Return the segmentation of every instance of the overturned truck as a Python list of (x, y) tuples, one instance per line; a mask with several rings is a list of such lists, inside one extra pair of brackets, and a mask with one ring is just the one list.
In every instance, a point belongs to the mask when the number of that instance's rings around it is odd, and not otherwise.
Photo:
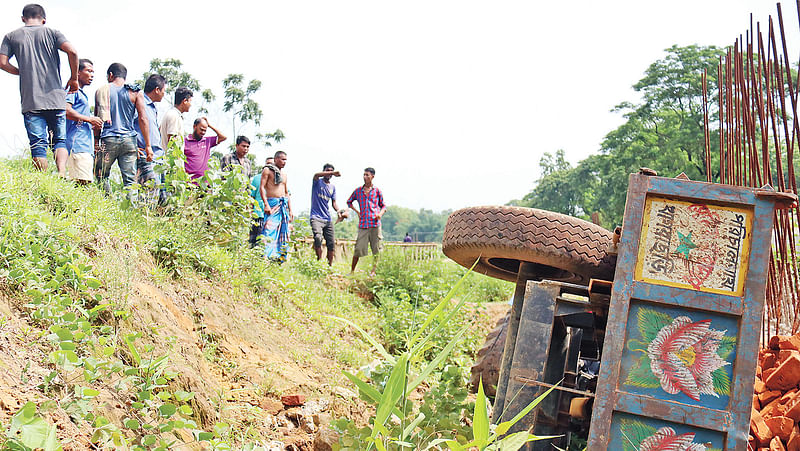
[(455, 211), (448, 220), (443, 240), (443, 252), (456, 262), (483, 274), (516, 282), (510, 315), (490, 334), (473, 370), (473, 383), (479, 378), (494, 397), (493, 422), (510, 419), (542, 392), (555, 386), (552, 394), (510, 432), (526, 429), (537, 435), (560, 435), (555, 441), (529, 443), (529, 449), (578, 448), (623, 450), (704, 449), (747, 450), (750, 414), (774, 211), (796, 203), (796, 196), (765, 187), (758, 189), (658, 177), (648, 170), (630, 176), (623, 228), (613, 233), (583, 220), (547, 211), (515, 207), (477, 207)]

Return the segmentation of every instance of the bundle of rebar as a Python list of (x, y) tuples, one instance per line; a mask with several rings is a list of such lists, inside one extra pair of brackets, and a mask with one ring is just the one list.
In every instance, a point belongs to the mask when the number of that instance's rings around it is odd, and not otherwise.
[[(717, 77), (718, 95), (717, 102), (718, 124), (709, 123), (709, 114), (715, 105), (708, 95), (708, 72), (703, 75), (703, 87), (705, 134), (705, 158), (707, 181), (741, 186), (756, 187), (770, 186), (776, 190), (798, 193), (794, 166), (796, 146), (800, 143), (800, 124), (796, 121), (800, 91), (800, 78), (792, 70), (798, 63), (793, 64), (787, 49), (786, 29), (780, 2), (777, 6), (777, 27), (770, 15), (766, 31), (750, 17), (750, 28), (744, 36), (740, 35), (719, 62)], [(800, 207), (790, 209), (776, 210), (771, 260), (767, 280), (765, 316), (762, 329), (764, 340), (773, 335), (797, 333), (800, 328), (800, 281), (797, 262), (796, 237)], [(712, 169), (711, 138), (714, 127), (719, 139), (719, 172), (715, 178)], [(800, 27), (800, 0), (796, 0), (798, 17)]]

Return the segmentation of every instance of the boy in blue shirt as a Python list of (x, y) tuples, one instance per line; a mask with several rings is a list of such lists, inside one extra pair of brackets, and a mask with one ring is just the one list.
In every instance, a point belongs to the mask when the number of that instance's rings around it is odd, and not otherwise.
[(94, 143), (93, 129), (98, 130), (102, 127), (102, 119), (91, 114), (88, 98), (83, 89), (92, 83), (94, 75), (93, 62), (87, 59), (79, 59), (78, 78), (79, 88), (76, 92), (67, 94), (66, 99), (66, 146), (68, 153), (66, 167), (69, 177), (82, 186), (92, 182), (93, 177)]

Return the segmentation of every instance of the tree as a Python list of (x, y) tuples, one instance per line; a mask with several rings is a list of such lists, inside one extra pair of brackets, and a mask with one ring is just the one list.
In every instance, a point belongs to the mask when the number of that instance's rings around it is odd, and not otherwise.
[(245, 79), (243, 74), (230, 74), (223, 80), (224, 98), (223, 111), (231, 113), (232, 117), (233, 137), (237, 136), (237, 119), (243, 126), (251, 121), (256, 126), (260, 125), (263, 114), (259, 104), (253, 97), (260, 88), (262, 83), (256, 79), (249, 80), (245, 88)]
[(201, 86), (198, 80), (182, 68), (183, 64), (179, 59), (169, 58), (162, 60), (158, 58), (154, 58), (150, 62), (149, 70), (145, 72), (137, 83), (143, 87), (148, 77), (153, 74), (158, 74), (162, 76), (166, 79), (166, 99), (171, 101), (173, 92), (179, 87), (187, 87), (196, 93), (200, 93), (200, 96), (205, 102), (197, 107), (200, 112), (207, 112), (206, 105), (214, 100), (215, 96), (210, 89), (201, 90)]
[[(237, 133), (237, 120), (243, 128), (248, 122), (256, 126), (260, 125), (263, 114), (259, 104), (254, 97), (261, 87), (262, 82), (254, 78), (245, 84), (244, 74), (230, 74), (223, 80), (224, 98), (223, 111), (231, 113), (232, 117), (233, 136), (235, 137), (242, 132)], [(256, 132), (255, 139), (266, 147), (270, 147), (273, 142), (278, 143), (285, 139), (285, 135), (279, 128), (270, 133)]]
[(565, 158), (564, 150), (558, 149), (555, 155), (546, 152), (540, 160), (541, 177), (536, 181), (535, 188), (520, 201), (513, 203), (517, 205), (543, 209), (573, 216), (585, 216), (582, 208), (583, 202), (583, 190), (581, 180), (576, 178), (577, 172)]
[[(717, 65), (723, 50), (713, 46), (707, 47), (692, 45), (684, 47), (673, 46), (666, 50), (666, 57), (651, 64), (642, 79), (632, 87), (641, 94), (642, 99), (640, 103), (623, 102), (612, 110), (623, 114), (626, 122), (608, 134), (602, 142), (600, 152), (582, 161), (574, 168), (559, 166), (558, 156), (546, 156), (541, 163), (543, 172), (534, 189), (523, 200), (532, 206), (574, 215), (584, 215), (599, 211), (604, 225), (610, 228), (621, 223), (625, 202), (629, 174), (644, 166), (655, 169), (659, 174), (672, 177), (684, 172), (693, 180), (705, 180), (704, 145), (704, 133), (701, 78), (704, 70), (708, 70), (708, 97), (713, 106), (716, 96)], [(718, 140), (714, 131), (711, 137), (712, 170), (718, 167)], [(710, 122), (714, 124), (715, 111), (711, 110)], [(711, 173), (712, 180), (718, 178), (718, 173)]]
[(394, 241), (401, 240), (410, 229), (413, 222), (417, 215), (414, 210), (407, 208), (391, 205), (387, 209), (381, 221), (384, 235), (387, 240)]

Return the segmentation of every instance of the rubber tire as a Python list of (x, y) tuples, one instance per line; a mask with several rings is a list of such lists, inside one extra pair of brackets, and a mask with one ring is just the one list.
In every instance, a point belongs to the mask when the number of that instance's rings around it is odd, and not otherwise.
[(613, 280), (616, 256), (608, 253), (612, 246), (612, 232), (587, 221), (561, 214), (538, 209), (506, 206), (486, 206), (466, 208), (456, 211), (449, 216), (445, 227), (442, 244), (444, 254), (461, 265), (469, 268), (479, 259), (474, 271), (493, 277), (516, 282), (521, 261), (536, 264), (531, 280), (554, 280), (586, 285), (591, 278), (607, 280)]
[(510, 313), (498, 320), (494, 329), (488, 334), (484, 343), (483, 347), (477, 351), (475, 364), (471, 367), (470, 388), (472, 393), (477, 393), (478, 383), (482, 380), (483, 388), (486, 396), (493, 399), (496, 394), (496, 390), (499, 379), (500, 366), (504, 350)]

